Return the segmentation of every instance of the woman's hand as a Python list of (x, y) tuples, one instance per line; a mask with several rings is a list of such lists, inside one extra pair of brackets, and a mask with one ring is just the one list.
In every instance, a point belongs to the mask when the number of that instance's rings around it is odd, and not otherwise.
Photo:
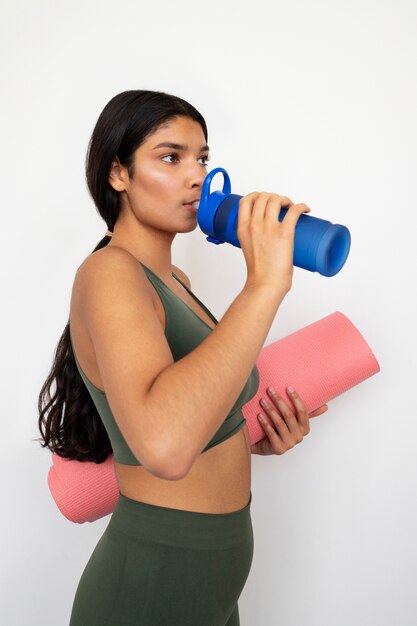
[(264, 421), (260, 420), (259, 421), (267, 436), (251, 446), (251, 454), (267, 455), (274, 454), (280, 455), (292, 448), (303, 440), (303, 437), (310, 432), (309, 419), (320, 415), (327, 411), (328, 407), (326, 404), (309, 414), (304, 404), (296, 391), (291, 391), (287, 388), (290, 397), (295, 407), (297, 415), (292, 412), (279, 394), (275, 391), (268, 388), (268, 392), (270, 403), (261, 398), (260, 403), (264, 410)]

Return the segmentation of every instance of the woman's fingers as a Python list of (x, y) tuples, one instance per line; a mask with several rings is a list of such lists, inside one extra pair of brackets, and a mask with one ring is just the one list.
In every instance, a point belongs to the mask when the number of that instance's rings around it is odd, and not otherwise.
[(280, 454), (293, 447), (302, 441), (304, 436), (310, 432), (309, 417), (314, 417), (322, 414), (328, 410), (328, 406), (326, 404), (309, 414), (304, 404), (297, 391), (291, 387), (287, 387), (287, 392), (296, 410), (296, 416), (278, 392), (269, 386), (267, 390), (270, 401), (261, 398), (260, 403), (265, 411), (265, 416), (261, 423), (270, 441), (271, 446), (275, 453)]
[(292, 447), (297, 443), (301, 442), (303, 438), (303, 432), (301, 431), (299, 423), (296, 418), (283, 399), (275, 390), (268, 390), (268, 394), (270, 398), (271, 402), (267, 402), (263, 397), (260, 402), (262, 407), (263, 407), (277, 429), (280, 437), (286, 443), (288, 447)]
[(310, 433), (309, 415), (306, 408), (299, 395), (297, 391), (291, 387), (287, 387), (287, 392), (297, 411), (297, 417), (300, 427), (301, 431), (304, 435)]
[[(276, 421), (272, 423), (265, 414), (258, 414), (259, 419), (263, 429), (267, 436), (269, 447), (269, 451), (264, 453), (269, 454), (274, 453), (278, 455), (285, 453), (288, 449), (293, 447), (294, 444), (290, 443), (285, 443), (277, 432), (276, 427)], [(261, 440), (262, 441), (257, 442), (256, 446), (260, 446), (263, 448), (267, 448), (265, 441)], [(267, 408), (264, 413), (268, 413)]]
[(279, 430), (279, 433), (283, 439), (288, 442), (293, 439), (294, 443), (298, 443), (302, 440), (303, 436), (310, 432), (309, 415), (306, 408), (299, 395), (295, 390), (291, 391), (287, 388), (290, 397), (296, 410), (297, 415), (296, 417), (279, 393), (275, 389), (268, 387), (267, 392), (271, 402), (269, 402), (263, 398), (260, 401), (261, 405), (267, 412)]
[(315, 417), (320, 415), (324, 413), (328, 410), (328, 405), (326, 404), (321, 407), (320, 407), (311, 413), (310, 412), (310, 417)]

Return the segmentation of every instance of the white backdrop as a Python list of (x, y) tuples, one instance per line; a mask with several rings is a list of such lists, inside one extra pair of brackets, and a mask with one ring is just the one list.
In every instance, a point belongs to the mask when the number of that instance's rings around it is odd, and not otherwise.
[[(51, 367), (53, 352), (68, 318), (70, 293), (75, 270), (103, 236), (106, 226), (97, 213), (84, 183), (84, 159), (90, 133), (104, 105), (116, 94), (127, 89), (156, 89), (179, 95), (194, 104), (207, 120), (212, 157), (209, 169), (223, 165), (231, 176), (233, 192), (243, 195), (255, 190), (273, 191), (309, 205), (316, 216), (349, 226), (353, 245), (346, 265), (333, 279), (295, 268), (293, 286), (278, 312), (266, 344), (338, 310), (348, 316), (373, 348), (382, 372), (329, 403), (329, 412), (311, 421), (311, 431), (301, 444), (281, 456), (253, 456), (252, 513), (256, 547), (251, 571), (239, 602), (242, 626), (411, 626), (416, 624), (417, 524), (416, 294), (417, 48), (417, 7), (413, 0), (315, 0), (200, 3), (180, 0), (151, 3), (124, 1), (3, 0), (0, 7), (2, 97), (0, 101), (2, 195), (1, 246), (2, 445), (1, 466), (1, 623), (10, 626), (66, 626), (79, 577), (110, 517), (83, 526), (71, 523), (59, 513), (46, 484), (51, 455), (37, 443), (37, 395)], [(198, 228), (174, 241), (173, 262), (189, 273), (194, 291), (219, 319), (243, 286), (247, 269), (240, 249), (208, 244)]]

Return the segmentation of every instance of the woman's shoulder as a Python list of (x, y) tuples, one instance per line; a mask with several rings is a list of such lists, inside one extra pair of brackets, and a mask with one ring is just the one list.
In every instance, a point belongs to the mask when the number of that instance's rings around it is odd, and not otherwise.
[(93, 287), (106, 289), (106, 286), (110, 290), (111, 286), (116, 287), (121, 283), (128, 284), (135, 284), (143, 290), (152, 293), (149, 289), (149, 282), (141, 265), (130, 252), (122, 248), (114, 246), (100, 249), (88, 255), (77, 268), (74, 279), (73, 290), (80, 293), (90, 290)]
[[(148, 281), (141, 265), (131, 253), (124, 249), (117, 246), (107, 246), (88, 255), (77, 268), (74, 283), (80, 282), (89, 277), (97, 280), (98, 276), (105, 276), (106, 271), (117, 270), (122, 270), (126, 276), (130, 273), (137, 275), (141, 274), (146, 285)], [(191, 290), (191, 281), (185, 272), (178, 267), (172, 264), (172, 271)]]
[(93, 271), (99, 267), (111, 268), (113, 266), (117, 267), (121, 265), (127, 265), (133, 268), (141, 268), (140, 265), (132, 254), (123, 248), (116, 246), (106, 246), (88, 254), (77, 268), (76, 274), (81, 274)]

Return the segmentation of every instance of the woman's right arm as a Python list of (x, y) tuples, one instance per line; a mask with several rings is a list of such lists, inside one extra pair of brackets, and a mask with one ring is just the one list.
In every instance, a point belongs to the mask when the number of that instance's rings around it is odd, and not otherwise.
[(93, 343), (100, 373), (110, 407), (121, 431), (133, 453), (147, 470), (159, 477), (172, 480), (183, 478), (223, 422), (242, 390), (261, 350), (277, 311), (292, 283), (293, 235), (299, 215), (307, 209), (306, 205), (292, 205), (282, 223), (278, 221), (280, 207), (291, 203), (288, 198), (274, 194), (253, 193), (241, 199), (239, 207), (238, 235), (248, 268), (246, 284), (211, 333), (193, 351), (174, 363), (162, 326), (156, 314), (144, 271), (138, 262), (127, 251), (114, 247), (111, 254), (91, 255), (79, 270), (76, 283), (82, 291), (83, 317)]

